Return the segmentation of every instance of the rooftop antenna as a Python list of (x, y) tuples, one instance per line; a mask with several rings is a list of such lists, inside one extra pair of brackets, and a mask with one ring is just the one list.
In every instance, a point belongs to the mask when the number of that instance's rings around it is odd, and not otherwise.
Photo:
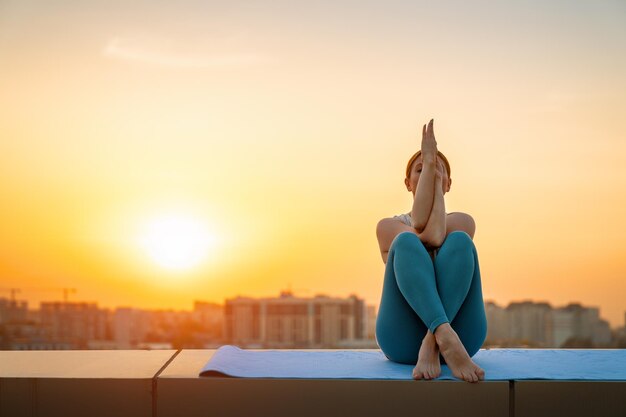
[(75, 293), (78, 291), (74, 288), (62, 288), (64, 301), (66, 304), (68, 301), (68, 294), (71, 293)]
[(303, 293), (307, 294), (311, 292), (311, 290), (309, 289), (293, 289), (292, 287), (292, 283), (290, 282), (288, 282), (288, 287), (287, 285), (288, 290), (288, 294), (289, 293), (293, 295), (294, 294), (293, 291), (297, 291), (299, 293)]

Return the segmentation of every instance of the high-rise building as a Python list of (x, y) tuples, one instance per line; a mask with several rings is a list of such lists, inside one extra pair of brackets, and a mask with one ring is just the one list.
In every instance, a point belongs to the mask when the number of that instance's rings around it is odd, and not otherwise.
[(195, 301), (192, 316), (194, 322), (198, 324), (202, 332), (204, 341), (207, 347), (219, 345), (223, 342), (224, 320), (224, 306), (216, 303), (199, 301)]
[(209, 327), (217, 326), (221, 326), (223, 322), (224, 318), (224, 306), (216, 303), (207, 302), (199, 301), (195, 301), (192, 316), (195, 321)]
[(505, 340), (509, 338), (510, 331), (509, 326), (509, 318), (506, 310), (491, 301), (485, 301), (485, 311), (488, 323), (487, 330), (487, 340), (493, 343), (497, 343)]
[(595, 345), (604, 345), (610, 343), (611, 339), (611, 334), (610, 327), (607, 321), (603, 320), (599, 317), (599, 309), (596, 307), (584, 307), (579, 303), (571, 303), (563, 307), (555, 309), (554, 314), (554, 346), (560, 347), (569, 340), (576, 339), (583, 341), (588, 341)]
[(509, 321), (509, 334), (508, 338), (519, 341), (527, 341), (544, 347), (553, 344), (552, 335), (553, 331), (552, 326), (552, 308), (549, 303), (543, 302), (522, 301), (520, 302), (513, 302), (508, 305), (506, 309)]
[(325, 348), (340, 347), (342, 340), (346, 342), (367, 339), (365, 302), (354, 294), (345, 299), (318, 295), (313, 298), (305, 298), (295, 297), (290, 291), (283, 291), (278, 298), (258, 298), (239, 297), (225, 301), (225, 315), (224, 332), (227, 342), (246, 347), (305, 348)]
[(99, 309), (96, 303), (78, 302), (42, 302), (40, 305), (40, 322), (47, 332), (49, 340), (53, 342), (61, 342), (65, 343), (72, 348), (88, 348), (88, 341), (110, 340), (110, 330), (108, 324), (110, 315), (108, 310)]
[(596, 347), (607, 346), (611, 343), (612, 335), (609, 323), (599, 317), (599, 309), (595, 307), (584, 307), (577, 303), (571, 303), (564, 307), (552, 308), (548, 303), (527, 301), (513, 302), (503, 309), (490, 301), (486, 301), (485, 306), (488, 323), (488, 332), (487, 343), (493, 345), (505, 344), (510, 345), (559, 348), (566, 344), (575, 347)]
[(138, 344), (144, 341), (146, 335), (149, 331), (151, 326), (151, 316), (148, 311), (126, 307), (115, 309), (113, 321), (113, 336), (115, 343), (117, 349), (127, 349), (137, 347)]
[(27, 321), (28, 317), (28, 305), (27, 301), (13, 300), (4, 298), (0, 298), (0, 324), (11, 323), (23, 323)]

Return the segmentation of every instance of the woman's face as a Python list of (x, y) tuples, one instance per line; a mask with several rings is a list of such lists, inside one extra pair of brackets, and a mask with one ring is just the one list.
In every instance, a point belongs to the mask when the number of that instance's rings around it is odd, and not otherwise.
[[(422, 155), (419, 155), (412, 165), (410, 173), (410, 178), (405, 179), (405, 183), (408, 191), (411, 191), (414, 196), (417, 189), (417, 187), (422, 170)], [(450, 190), (451, 180), (448, 176), (448, 174), (442, 159), (438, 157), (437, 160), (437, 170), (441, 173), (442, 177), (442, 190), (444, 194)]]

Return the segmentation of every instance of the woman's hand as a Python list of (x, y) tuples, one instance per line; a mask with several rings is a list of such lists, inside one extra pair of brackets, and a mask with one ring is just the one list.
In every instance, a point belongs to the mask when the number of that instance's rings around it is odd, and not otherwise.
[(436, 158), (438, 149), (437, 148), (437, 143), (435, 139), (433, 128), (434, 119), (431, 119), (428, 125), (423, 125), (422, 137), (421, 148), (423, 160), (429, 159)]

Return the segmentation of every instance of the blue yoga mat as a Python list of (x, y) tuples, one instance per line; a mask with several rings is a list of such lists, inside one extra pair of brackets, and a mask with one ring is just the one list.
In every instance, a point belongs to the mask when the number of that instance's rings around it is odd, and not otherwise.
[[(378, 379), (411, 380), (414, 365), (400, 364), (388, 360), (380, 350), (365, 351), (351, 350), (320, 351), (312, 350), (247, 350), (231, 345), (224, 345), (219, 348), (200, 372), (200, 376), (220, 376), (263, 378), (344, 379)], [(528, 379), (551, 380), (579, 380), (626, 381), (626, 349), (481, 349), (471, 359), (485, 371), (485, 380), (524, 380)], [(447, 365), (441, 365), (441, 375), (435, 380), (456, 380)]]

